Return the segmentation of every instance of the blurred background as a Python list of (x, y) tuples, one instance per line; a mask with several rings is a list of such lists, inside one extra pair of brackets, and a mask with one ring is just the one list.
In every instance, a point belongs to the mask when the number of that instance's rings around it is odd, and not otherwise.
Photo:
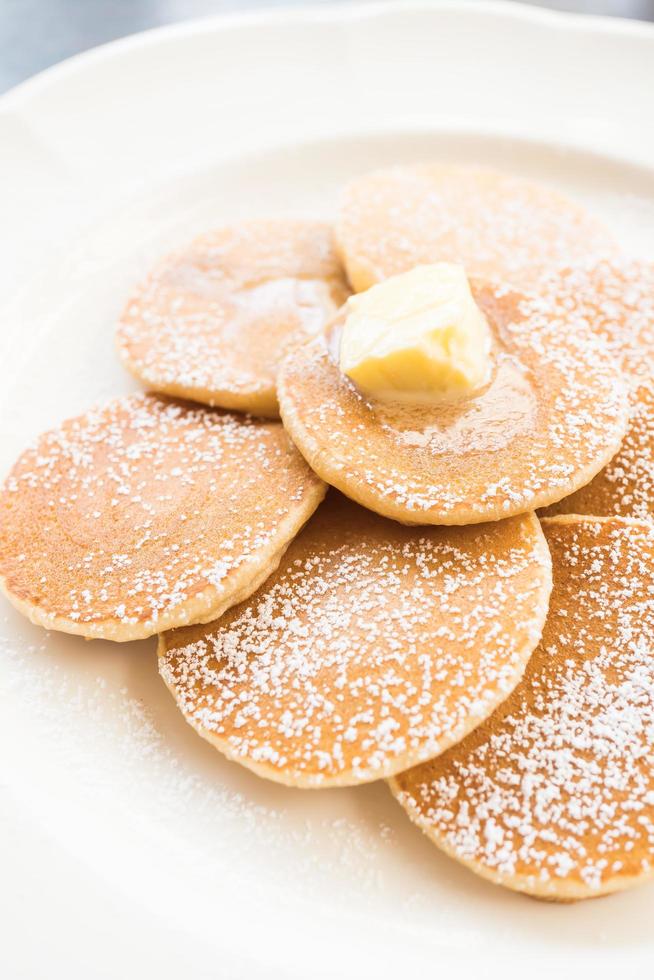
[[(277, 6), (295, 6), (307, 0), (0, 0), (0, 92), (5, 90), (46, 67), (83, 50), (132, 33), (161, 25), (219, 13), (252, 10)], [(654, 21), (654, 0), (525, 0), (534, 5), (582, 13), (635, 18)], [(348, 3), (350, 0), (313, 0), (314, 4), (331, 3)]]

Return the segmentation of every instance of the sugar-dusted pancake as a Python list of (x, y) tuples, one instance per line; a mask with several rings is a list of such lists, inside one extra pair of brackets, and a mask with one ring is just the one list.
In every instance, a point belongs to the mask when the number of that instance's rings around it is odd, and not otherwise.
[(0, 585), (15, 606), (37, 624), (70, 633), (122, 641), (149, 636), (161, 629), (211, 619), (250, 594), (277, 565), (284, 550), (324, 496), (324, 486), (293, 447), (280, 424), (203, 409), (156, 396), (140, 395), (120, 398), (65, 423), (44, 435), (18, 459), (0, 492)]
[(344, 274), (333, 250), (331, 227), (319, 221), (258, 220), (227, 226), (196, 239), (188, 248), (164, 259), (128, 301), (116, 334), (119, 353), (127, 368), (152, 390), (217, 406), (270, 416), (278, 415), (275, 388), (276, 367), (283, 356), (320, 329), (348, 295)]
[(464, 264), (469, 275), (501, 280), (517, 288), (531, 289), (546, 269), (566, 266), (590, 257), (612, 254), (616, 249), (607, 231), (576, 204), (546, 186), (490, 170), (429, 164), (396, 167), (366, 174), (351, 181), (344, 190), (335, 234), (352, 288), (359, 292), (390, 276), (404, 272), (417, 265), (443, 261)]
[(492, 381), (481, 391), (451, 405), (407, 407), (367, 401), (339, 371), (336, 354), (343, 313), (337, 316), (325, 334), (287, 358), (279, 372), (278, 391), (284, 425), (312, 468), (322, 477), (361, 504), (396, 520), (424, 524), (465, 524), (494, 520), (555, 502), (589, 482), (617, 451), (627, 426), (628, 410), (625, 381), (593, 329), (536, 297), (519, 294), (498, 285), (472, 281), (474, 298), (488, 319), (494, 338)]
[(214, 623), (164, 633), (160, 640), (160, 670), (190, 725), (228, 757), (274, 781), (304, 787), (347, 785), (378, 779), (439, 753), (480, 723), (516, 685), (543, 629), (551, 583), (550, 557), (538, 522), (533, 514), (481, 527), (412, 529), (384, 520), (332, 491), (284, 556), (277, 570), (255, 594)]
[(546, 277), (541, 288), (549, 296), (554, 297), (559, 309), (566, 309), (583, 319), (605, 339), (631, 382), (631, 415), (629, 427), (619, 451), (602, 471), (586, 486), (548, 509), (547, 513), (615, 514), (646, 519), (654, 519), (654, 264), (640, 262), (606, 262), (571, 269)]
[(523, 680), (499, 709), (470, 736), (437, 759), (397, 776), (390, 785), (409, 815), (437, 845), (482, 876), (513, 889), (553, 900), (572, 900), (617, 891), (650, 877), (654, 870), (654, 528), (649, 523), (620, 517), (603, 518), (564, 516), (544, 520), (543, 527), (551, 551), (554, 577), (550, 609), (542, 640), (528, 664)]

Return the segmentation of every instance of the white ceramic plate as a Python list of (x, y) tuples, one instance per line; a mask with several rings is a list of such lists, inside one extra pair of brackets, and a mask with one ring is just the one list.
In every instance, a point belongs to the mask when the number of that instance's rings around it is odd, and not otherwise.
[[(3, 472), (30, 436), (93, 401), (133, 387), (113, 355), (113, 324), (128, 289), (158, 253), (231, 216), (269, 213), (332, 214), (337, 188), (348, 176), (376, 165), (430, 157), (490, 164), (545, 180), (586, 201), (612, 224), (627, 247), (654, 258), (654, 135), (651, 96), (654, 86), (654, 30), (643, 25), (566, 17), (508, 4), (444, 4), (323, 8), (191, 23), (142, 35), (74, 59), (23, 85), (0, 101), (0, 264), (1, 462)], [(563, 976), (652, 975), (654, 887), (570, 907), (539, 904), (484, 883), (440, 854), (409, 823), (382, 783), (355, 790), (292, 791), (264, 782), (218, 755), (186, 726), (156, 672), (155, 641), (121, 646), (44, 633), (17, 616), (4, 601), (0, 607), (0, 903), (2, 977), (59, 978), (217, 976), (228, 978), (446, 976), (538, 976), (559, 968)]]

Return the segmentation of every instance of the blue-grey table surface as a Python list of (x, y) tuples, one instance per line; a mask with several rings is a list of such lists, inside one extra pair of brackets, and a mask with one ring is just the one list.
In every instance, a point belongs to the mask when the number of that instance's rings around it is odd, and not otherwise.
[[(43, 69), (76, 53), (123, 36), (161, 25), (224, 12), (300, 4), (306, 0), (0, 0), (0, 93)], [(581, 12), (654, 20), (654, 0), (527, 0), (551, 8)], [(350, 0), (313, 0), (318, 3), (346, 3)]]

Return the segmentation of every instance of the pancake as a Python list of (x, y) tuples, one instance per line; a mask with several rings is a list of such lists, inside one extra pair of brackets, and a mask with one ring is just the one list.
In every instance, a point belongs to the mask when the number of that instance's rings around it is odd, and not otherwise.
[(620, 517), (560, 516), (543, 521), (554, 570), (554, 588), (542, 640), (529, 662), (523, 680), (499, 709), (469, 737), (437, 759), (397, 776), (390, 786), (411, 817), (438, 846), (482, 876), (507, 887), (542, 898), (565, 901), (596, 896), (623, 889), (653, 876), (654, 856), (654, 528), (648, 523)]
[(628, 430), (619, 451), (602, 471), (586, 486), (546, 510), (547, 514), (568, 513), (632, 516), (641, 519), (654, 519), (654, 377), (652, 367), (654, 360), (654, 264), (624, 260), (621, 264), (604, 262), (588, 267), (579, 267), (546, 277), (542, 287), (547, 295), (554, 296), (560, 309), (565, 308), (586, 321), (609, 345), (615, 357), (621, 364), (631, 383), (631, 416)]
[(519, 289), (532, 289), (546, 270), (586, 261), (591, 256), (607, 256), (617, 250), (607, 231), (579, 206), (548, 187), (491, 170), (427, 164), (396, 167), (365, 174), (351, 181), (343, 192), (336, 230), (337, 244), (354, 291), (361, 291), (390, 276), (407, 271), (417, 265), (445, 261), (465, 265), (468, 275), (504, 281)]
[(515, 293), (500, 285), (472, 281), (473, 297), (488, 319), (494, 339), (492, 380), (483, 390), (449, 405), (407, 407), (367, 401), (338, 369), (337, 352), (344, 314), (341, 310), (324, 335), (306, 345), (283, 363), (277, 380), (282, 421), (299, 449), (318, 475), (361, 504), (388, 517), (412, 524), (466, 524), (499, 519), (551, 504), (589, 482), (617, 451), (627, 426), (628, 410), (625, 385), (605, 346), (590, 328), (535, 297)]
[(211, 619), (250, 594), (277, 565), (284, 550), (324, 496), (324, 486), (292, 446), (280, 423), (206, 410), (155, 396), (137, 395), (113, 400), (46, 433), (18, 459), (0, 492), (0, 584), (13, 604), (36, 624), (64, 632), (121, 641), (145, 637), (165, 628)]
[(318, 221), (260, 220), (231, 225), (197, 238), (189, 247), (164, 259), (128, 301), (117, 331), (117, 348), (125, 366), (150, 389), (212, 405), (274, 417), (278, 415), (275, 387), (276, 368), (282, 357), (320, 329), (348, 295), (344, 274), (334, 252), (330, 226)]
[(371, 514), (333, 491), (283, 557), (278, 569), (254, 595), (212, 624), (165, 632), (160, 639), (160, 671), (188, 722), (227, 757), (276, 782), (302, 787), (350, 785), (378, 779), (445, 750), (483, 720), (517, 683), (543, 628), (551, 583), (550, 557), (538, 522), (533, 514), (482, 527), (410, 529)]

